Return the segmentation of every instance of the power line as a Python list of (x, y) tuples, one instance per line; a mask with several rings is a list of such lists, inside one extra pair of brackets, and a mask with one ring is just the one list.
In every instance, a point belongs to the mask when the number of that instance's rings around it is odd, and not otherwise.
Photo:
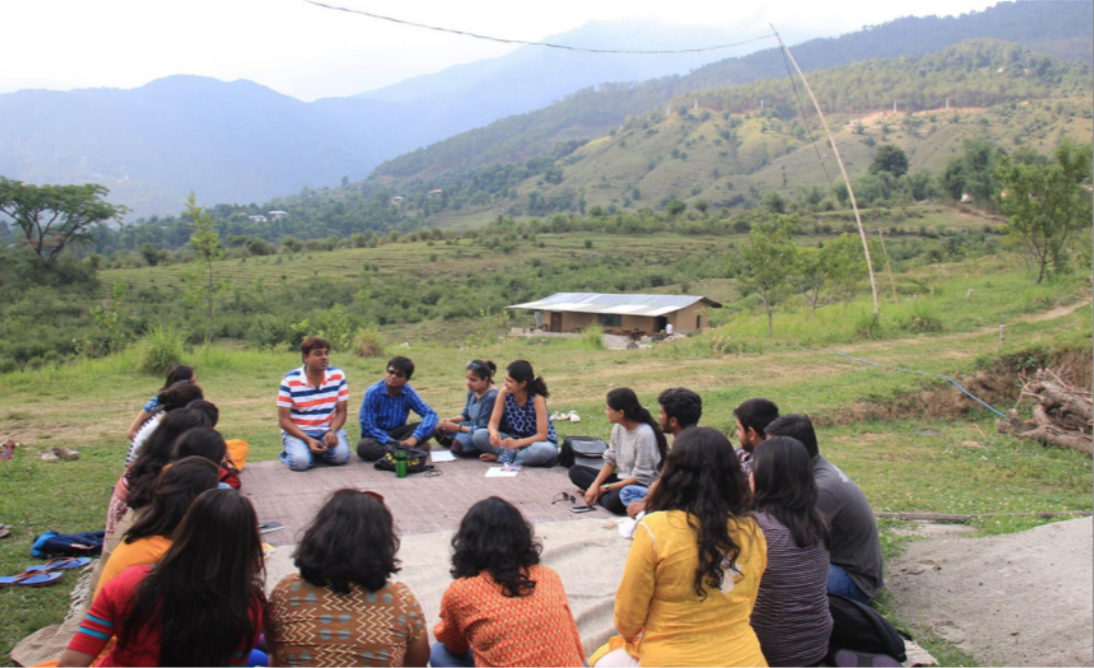
[(351, 13), (408, 26), (501, 43), (553, 48), (578, 52), (610, 54), (662, 55), (706, 52), (725, 49), (744, 45), (761, 40), (775, 38), (774, 34), (763, 35), (739, 42), (706, 47), (670, 50), (641, 50), (607, 49), (581, 47), (545, 42), (528, 41), (496, 37), (448, 28), (418, 23), (356, 9), (332, 5), (316, 0), (304, 0), (304, 2), (326, 9)]

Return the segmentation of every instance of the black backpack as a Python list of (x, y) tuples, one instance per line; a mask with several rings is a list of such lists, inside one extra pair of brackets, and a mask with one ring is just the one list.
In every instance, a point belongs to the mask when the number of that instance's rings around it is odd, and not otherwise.
[(601, 439), (592, 437), (578, 436), (564, 437), (560, 450), (558, 460), (559, 465), (569, 468), (577, 464), (597, 466), (602, 465), (603, 456), (608, 448), (607, 444)]
[(834, 622), (829, 645), (829, 654), (826, 662), (830, 665), (840, 665), (834, 661), (835, 654), (841, 650), (889, 656), (902, 663), (906, 660), (905, 644), (901, 634), (878, 612), (869, 606), (836, 594), (828, 593), (829, 608)]
[(433, 464), (428, 464), (428, 452), (420, 448), (398, 445), (394, 446), (385, 446), (385, 455), (374, 463), (374, 467), (379, 470), (394, 472), (396, 471), (394, 452), (401, 449), (406, 452), (407, 474), (413, 474), (428, 471), (434, 468)]

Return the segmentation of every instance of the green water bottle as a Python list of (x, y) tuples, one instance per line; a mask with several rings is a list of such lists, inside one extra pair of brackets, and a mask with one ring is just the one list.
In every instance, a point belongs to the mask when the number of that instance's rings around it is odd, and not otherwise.
[(396, 478), (407, 478), (407, 453), (405, 449), (399, 447), (394, 454)]

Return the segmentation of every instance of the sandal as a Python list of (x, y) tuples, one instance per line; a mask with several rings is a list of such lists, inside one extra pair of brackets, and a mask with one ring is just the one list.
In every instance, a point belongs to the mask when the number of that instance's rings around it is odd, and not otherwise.
[(33, 571), (31, 572), (25, 572), (19, 575), (11, 577), (0, 577), (0, 588), (12, 586), (39, 587), (51, 585), (55, 583), (63, 577), (63, 572), (47, 572)]
[(4, 524), (0, 524), (0, 539), (8, 537), (11, 532), (11, 528)]
[(55, 447), (50, 451), (60, 459), (67, 461), (78, 460), (81, 454), (77, 451), (71, 450), (66, 447)]
[(16, 449), (21, 445), (10, 439), (0, 444), (0, 461), (5, 461), (13, 459)]
[(31, 566), (25, 569), (25, 572), (50, 572), (70, 570), (85, 567), (91, 563), (91, 558), (87, 557), (58, 557), (48, 561), (44, 564)]

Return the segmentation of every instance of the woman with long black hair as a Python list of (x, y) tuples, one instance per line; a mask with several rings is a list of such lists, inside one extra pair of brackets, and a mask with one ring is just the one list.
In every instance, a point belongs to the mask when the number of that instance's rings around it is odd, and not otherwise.
[(817, 664), (825, 657), (833, 623), (827, 597), (829, 527), (825, 516), (815, 507), (818, 491), (814, 480), (812, 461), (803, 444), (790, 437), (776, 436), (763, 441), (753, 454), (752, 462), (753, 508), (768, 545), (768, 561), (751, 619), (752, 626), (758, 636), (765, 656), (771, 666), (808, 666)]
[(452, 542), (454, 551), (451, 573), (455, 579), (443, 595), (439, 622), (433, 631), (437, 640), (432, 649), (430, 663), (433, 667), (453, 666), (583, 666), (585, 662), (582, 644), (560, 577), (554, 570), (539, 564), (541, 547), (534, 537), (534, 529), (513, 505), (498, 497), (490, 497), (477, 503), (466, 513)]
[(615, 627), (621, 633), (593, 656), (594, 665), (691, 666), (767, 666), (749, 620), (766, 563), (766, 543), (755, 520), (747, 513), (748, 487), (730, 443), (722, 433), (712, 428), (694, 427), (683, 431), (676, 439), (656, 487), (648, 497), (647, 514), (637, 525), (615, 604)]
[(105, 540), (108, 546), (130, 508), (139, 509), (149, 505), (151, 487), (164, 466), (170, 461), (173, 446), (177, 438), (190, 429), (202, 427), (207, 428), (211, 427), (208, 417), (202, 410), (181, 408), (166, 413), (160, 425), (149, 439), (134, 462), (128, 467), (117, 483), (108, 507)]
[(113, 634), (118, 639), (115, 648), (102, 660), (105, 666), (244, 666), (261, 632), (265, 600), (262, 587), (263, 554), (256, 513), (250, 501), (234, 490), (216, 489), (203, 493), (190, 508), (177, 531), (171, 547), (156, 566), (138, 566), (127, 569), (102, 589), (61, 659), (60, 666), (89, 666)]
[(619, 499), (622, 488), (629, 486), (649, 487), (657, 478), (659, 469), (667, 454), (667, 442), (658, 422), (640, 402), (634, 391), (629, 388), (615, 388), (607, 394), (605, 412), (609, 423), (613, 425), (608, 449), (604, 454), (604, 464), (599, 471), (590, 467), (576, 465), (569, 468), (569, 478), (584, 494), (587, 505), (592, 506), (598, 503), (616, 515), (626, 515), (626, 505)]
[(516, 360), (508, 365), (504, 383), (497, 396), (487, 429), (476, 431), (472, 439), (473, 446), (482, 452), (480, 459), (487, 462), (498, 461), (529, 466), (553, 466), (557, 462), (558, 450), (558, 438), (548, 412), (546, 401), (549, 395), (546, 383), (542, 377), (536, 375), (530, 362), (523, 360)]

